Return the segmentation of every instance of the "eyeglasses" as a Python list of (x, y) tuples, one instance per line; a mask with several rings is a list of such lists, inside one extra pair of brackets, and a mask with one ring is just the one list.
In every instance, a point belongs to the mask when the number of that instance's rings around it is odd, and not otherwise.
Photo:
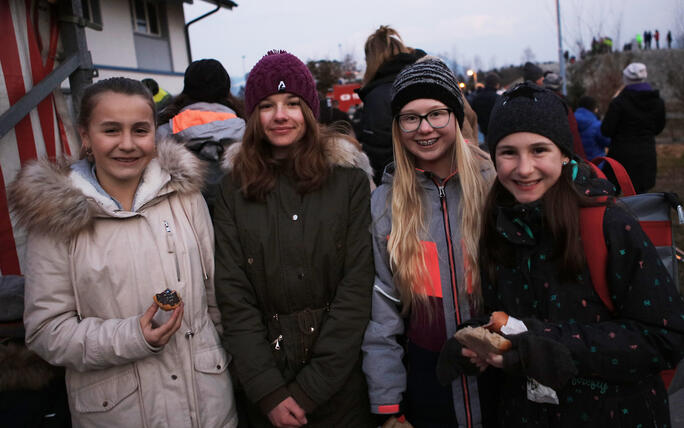
[(412, 113), (398, 115), (397, 119), (399, 126), (403, 132), (408, 133), (413, 132), (419, 129), (423, 120), (426, 120), (429, 125), (435, 129), (445, 128), (449, 123), (450, 119), (450, 114), (452, 110), (448, 108), (442, 108), (433, 110), (424, 115), (420, 115)]

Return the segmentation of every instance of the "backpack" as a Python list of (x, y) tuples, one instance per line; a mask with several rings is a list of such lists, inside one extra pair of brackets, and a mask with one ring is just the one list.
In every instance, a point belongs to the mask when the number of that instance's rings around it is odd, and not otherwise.
[[(677, 195), (673, 193), (649, 193), (637, 195), (626, 171), (622, 165), (614, 159), (606, 157), (597, 157), (588, 163), (600, 178), (605, 178), (604, 174), (596, 165), (603, 161), (611, 167), (623, 193), (620, 201), (625, 204), (637, 218), (640, 225), (655, 247), (663, 263), (673, 279), (678, 289), (677, 252), (674, 241), (670, 215), (670, 210), (675, 209), (678, 214), (680, 224), (684, 222), (684, 211)], [(603, 230), (603, 221), (606, 205), (591, 207), (584, 207), (580, 209), (580, 230), (583, 247), (593, 286), (603, 303), (613, 313), (615, 308), (610, 296), (606, 273), (607, 250)], [(674, 370), (666, 370), (660, 373), (667, 389), (674, 375)]]
[(211, 216), (213, 217), (213, 210), (219, 191), (220, 185), (224, 175), (224, 172), (221, 167), (221, 159), (224, 152), (227, 147), (235, 141), (227, 139), (217, 141), (209, 139), (196, 138), (185, 142), (185, 146), (196, 156), (207, 163), (207, 171), (203, 188), (202, 193), (208, 207)]

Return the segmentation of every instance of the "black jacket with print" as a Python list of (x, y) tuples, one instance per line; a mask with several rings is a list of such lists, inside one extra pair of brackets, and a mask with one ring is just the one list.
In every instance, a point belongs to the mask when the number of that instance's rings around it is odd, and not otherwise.
[[(560, 342), (570, 350), (578, 374), (557, 391), (560, 405), (534, 403), (526, 399), (526, 381), (524, 377), (492, 369), (500, 398), (497, 405), (502, 426), (545, 426), (564, 427), (587, 426), (670, 426), (667, 394), (658, 372), (677, 365), (684, 353), (684, 304), (673, 281), (662, 264), (655, 249), (634, 217), (618, 204), (606, 208), (603, 224), (608, 256), (607, 265), (608, 283), (616, 310), (613, 314), (605, 307), (592, 285), (588, 268), (573, 281), (564, 281), (560, 279), (558, 263), (553, 256), (553, 244), (549, 230), (544, 225), (544, 215), (541, 203), (498, 208), (497, 230), (514, 250), (514, 266), (496, 265), (496, 282), (488, 282), (483, 271), (483, 291), (486, 309), (490, 311), (503, 311), (523, 321), (532, 334)], [(605, 181), (579, 177), (587, 186), (581, 190), (586, 194), (605, 194)]]

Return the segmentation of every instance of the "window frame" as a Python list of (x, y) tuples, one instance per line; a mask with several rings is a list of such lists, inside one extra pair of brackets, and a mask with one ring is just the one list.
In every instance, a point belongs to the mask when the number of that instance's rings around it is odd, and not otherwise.
[(81, 0), (81, 4), (83, 17), (85, 21), (96, 24), (102, 26), (102, 19), (100, 5), (99, 0)]
[[(161, 23), (160, 10), (157, 2), (146, 0), (130, 0), (132, 24), (134, 33), (152, 37), (156, 37), (160, 38), (164, 37)], [(143, 17), (147, 31), (141, 31), (138, 26), (138, 15), (136, 2), (142, 2), (145, 16)], [(151, 21), (149, 15), (149, 10), (151, 6), (155, 11), (155, 25), (157, 29), (157, 33), (151, 32)]]

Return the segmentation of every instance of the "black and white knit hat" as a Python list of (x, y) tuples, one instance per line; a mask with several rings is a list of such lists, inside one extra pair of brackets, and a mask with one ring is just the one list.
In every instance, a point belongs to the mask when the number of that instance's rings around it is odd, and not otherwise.
[(493, 160), (495, 159), (496, 147), (500, 140), (508, 135), (519, 132), (528, 132), (538, 134), (548, 138), (567, 156), (573, 157), (573, 139), (570, 129), (568, 118), (568, 110), (561, 98), (549, 90), (538, 86), (531, 82), (526, 82), (516, 86), (502, 95), (497, 101), (491, 111), (486, 142)]
[(414, 63), (404, 68), (397, 76), (391, 88), (391, 107), (393, 116), (396, 116), (405, 105), (416, 99), (434, 99), (443, 103), (448, 107), (452, 109), (460, 128), (462, 128), (464, 119), (464, 108), (462, 95), (457, 83), (457, 79), (444, 62), (435, 57), (425, 56)]

